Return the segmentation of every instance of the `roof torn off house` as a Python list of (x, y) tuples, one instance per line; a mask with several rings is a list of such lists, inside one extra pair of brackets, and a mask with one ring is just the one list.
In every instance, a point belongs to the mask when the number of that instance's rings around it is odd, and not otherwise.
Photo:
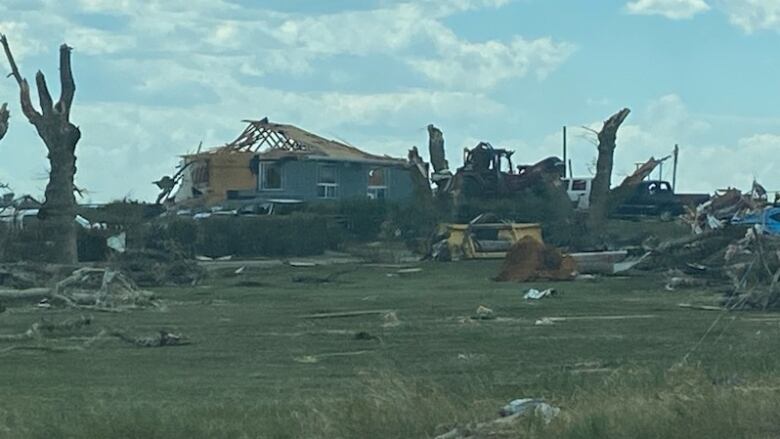
[(167, 176), (156, 182), (162, 191), (157, 202), (166, 201), (185, 206), (211, 206), (235, 200), (257, 200), (280, 199), (306, 201), (366, 197), (376, 199), (405, 200), (413, 194), (413, 182), (409, 172), (419, 172), (417, 167), (405, 159), (369, 153), (340, 141), (331, 140), (292, 125), (273, 123), (265, 118), (257, 121), (248, 121), (245, 129), (234, 141), (222, 146), (182, 156), (179, 171), (172, 177)]

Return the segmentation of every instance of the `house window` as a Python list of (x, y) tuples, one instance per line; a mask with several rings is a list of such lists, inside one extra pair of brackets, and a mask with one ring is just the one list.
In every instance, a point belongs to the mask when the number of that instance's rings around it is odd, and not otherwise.
[(331, 166), (321, 166), (318, 173), (317, 196), (320, 198), (328, 199), (337, 198), (338, 186), (335, 167)]
[(192, 168), (190, 172), (192, 183), (197, 185), (206, 184), (206, 186), (209, 182), (209, 166), (210, 162), (207, 160), (192, 162)]
[(261, 163), (260, 168), (261, 189), (266, 190), (282, 190), (282, 174), (280, 165), (273, 163), (267, 162), (265, 163)]
[(385, 199), (387, 187), (385, 181), (385, 170), (382, 168), (372, 168), (368, 174), (368, 182), (367, 195), (369, 199), (381, 200)]

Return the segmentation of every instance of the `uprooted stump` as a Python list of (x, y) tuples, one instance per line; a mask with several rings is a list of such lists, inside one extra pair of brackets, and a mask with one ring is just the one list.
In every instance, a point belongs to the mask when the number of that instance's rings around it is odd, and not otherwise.
[(524, 282), (536, 280), (569, 280), (574, 278), (577, 269), (575, 260), (571, 256), (563, 254), (556, 248), (542, 243), (530, 237), (525, 237), (511, 246), (505, 258), (502, 268), (495, 280), (500, 281), (509, 281)]
[(132, 280), (122, 273), (111, 269), (86, 267), (76, 270), (67, 278), (57, 283), (52, 292), (52, 299), (60, 300), (71, 306), (84, 308), (89, 307), (100, 309), (121, 309), (155, 307), (159, 305), (152, 293), (138, 288)]

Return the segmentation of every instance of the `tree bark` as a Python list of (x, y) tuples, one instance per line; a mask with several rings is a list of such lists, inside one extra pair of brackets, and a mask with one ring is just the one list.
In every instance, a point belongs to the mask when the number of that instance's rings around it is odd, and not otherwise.
[(52, 262), (71, 264), (77, 262), (77, 231), (75, 227), (76, 207), (74, 178), (76, 171), (76, 163), (75, 148), (81, 136), (80, 129), (69, 121), (70, 111), (75, 93), (75, 84), (72, 73), (71, 62), (71, 48), (65, 44), (61, 45), (59, 51), (61, 92), (60, 99), (55, 104), (48, 89), (44, 75), (39, 71), (36, 75), (40, 112), (33, 106), (27, 81), (20, 74), (5, 36), (0, 34), (0, 40), (11, 68), (11, 75), (19, 86), (22, 112), (37, 131), (47, 148), (50, 165), (49, 180), (45, 190), (45, 201), (39, 212), (39, 216), (46, 228), (47, 238), (52, 243), (48, 258)]
[(609, 197), (614, 159), (614, 151), (616, 147), (616, 137), (618, 129), (628, 116), (630, 112), (629, 108), (624, 108), (605, 121), (601, 130), (598, 134), (598, 153), (596, 175), (593, 180), (590, 197), (589, 218), (589, 222), (592, 230), (602, 227), (609, 213)]

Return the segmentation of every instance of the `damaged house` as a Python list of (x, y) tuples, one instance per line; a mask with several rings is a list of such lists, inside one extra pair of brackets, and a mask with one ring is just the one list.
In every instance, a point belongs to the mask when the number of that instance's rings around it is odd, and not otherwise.
[(259, 121), (248, 121), (248, 126), (235, 141), (218, 148), (183, 156), (182, 166), (176, 176), (162, 178), (178, 188), (168, 199), (177, 204), (194, 205), (214, 205), (233, 200), (255, 200), (288, 199), (308, 201), (366, 198), (384, 200), (403, 201), (412, 197), (414, 190), (411, 172), (419, 172), (418, 167), (403, 159), (371, 154), (339, 141), (330, 140), (291, 125), (271, 123), (267, 118)]

